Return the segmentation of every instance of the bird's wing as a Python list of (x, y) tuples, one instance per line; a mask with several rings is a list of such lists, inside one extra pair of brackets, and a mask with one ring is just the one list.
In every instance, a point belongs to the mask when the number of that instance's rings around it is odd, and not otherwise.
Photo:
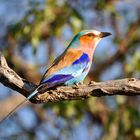
[(41, 84), (51, 84), (49, 85), (54, 86), (64, 83), (69, 80), (75, 77), (76, 77), (84, 72), (85, 69), (87, 69), (90, 60), (87, 54), (79, 50), (70, 49), (60, 58), (62, 59), (57, 60), (47, 71), (43, 77), (40, 83)]

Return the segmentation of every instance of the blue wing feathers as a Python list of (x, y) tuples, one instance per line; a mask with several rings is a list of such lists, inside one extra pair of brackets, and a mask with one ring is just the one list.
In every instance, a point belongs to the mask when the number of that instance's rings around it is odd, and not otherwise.
[(72, 63), (72, 65), (78, 64), (87, 63), (90, 61), (88, 55), (85, 53), (83, 53), (81, 57), (77, 60)]
[[(48, 83), (54, 85), (56, 85), (64, 83), (64, 84), (67, 83), (68, 83), (68, 81), (75, 78), (79, 76), (88, 69), (90, 60), (87, 54), (85, 53), (83, 53), (80, 58), (73, 62), (72, 65), (65, 67), (62, 69), (56, 72), (52, 75), (51, 75), (43, 80), (41, 83), (41, 84)], [(73, 79), (72, 81), (74, 81)]]
[(58, 75), (54, 75), (48, 79), (47, 79), (42, 83), (56, 83), (58, 82), (62, 83), (73, 78), (74, 77), (70, 74), (68, 75), (60, 74), (56, 74)]

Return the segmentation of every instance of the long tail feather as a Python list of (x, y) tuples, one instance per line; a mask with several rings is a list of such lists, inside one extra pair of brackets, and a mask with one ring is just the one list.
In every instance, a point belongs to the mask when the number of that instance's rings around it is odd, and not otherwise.
[(22, 105), (27, 101), (37, 94), (39, 92), (36, 90), (33, 92), (25, 99), (20, 103), (11, 111), (1, 120), (0, 119), (0, 124), (9, 117)]

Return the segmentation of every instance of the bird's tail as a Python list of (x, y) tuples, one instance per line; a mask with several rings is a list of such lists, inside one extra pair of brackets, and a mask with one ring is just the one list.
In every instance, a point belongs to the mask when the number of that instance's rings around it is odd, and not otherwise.
[(28, 97), (21, 102), (11, 111), (2, 119), (0, 120), (0, 124), (1, 123), (14, 113), (17, 109), (27, 101), (37, 94), (38, 92), (37, 88), (35, 91), (31, 93)]

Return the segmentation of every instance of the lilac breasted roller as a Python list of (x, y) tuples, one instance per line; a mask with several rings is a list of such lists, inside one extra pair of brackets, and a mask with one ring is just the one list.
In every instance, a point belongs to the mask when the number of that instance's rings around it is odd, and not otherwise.
[(101, 32), (94, 30), (84, 30), (80, 32), (72, 39), (72, 40), (68, 47), (66, 49), (53, 63), (50, 68), (48, 68), (40, 82), (40, 83), (35, 91), (29, 95), (29, 96), (7, 115), (4, 119), (11, 115), (16, 109), (26, 101), (30, 99), (37, 94), (39, 94), (43, 93), (49, 88), (51, 88), (60, 85), (65, 85), (67, 86), (75, 84), (84, 80), (84, 79), (88, 73), (92, 64), (92, 58), (96, 47), (100, 40), (105, 37), (111, 35), (111, 33), (105, 32)]

